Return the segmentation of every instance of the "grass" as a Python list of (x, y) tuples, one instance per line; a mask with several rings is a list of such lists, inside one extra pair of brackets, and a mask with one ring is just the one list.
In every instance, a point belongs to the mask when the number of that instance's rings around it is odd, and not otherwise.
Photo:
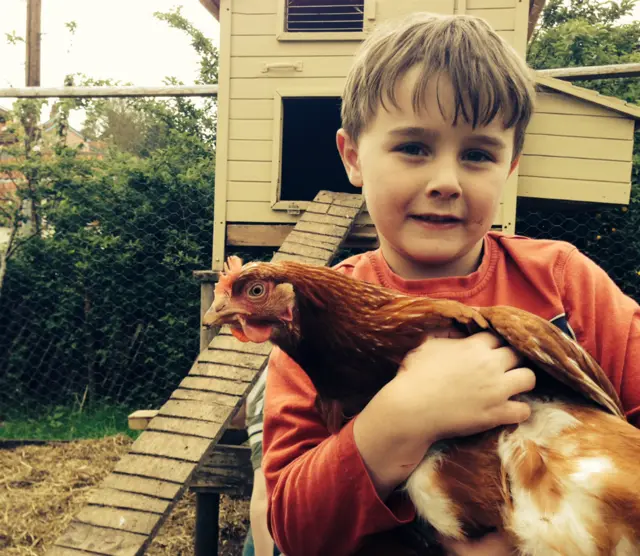
[(28, 413), (24, 411), (9, 411), (3, 416), (4, 420), (0, 425), (0, 439), (43, 440), (73, 440), (78, 439), (101, 438), (121, 433), (136, 439), (140, 432), (129, 430), (127, 418), (133, 409), (124, 406), (103, 404), (81, 409), (78, 405), (68, 406), (39, 407), (37, 412)]

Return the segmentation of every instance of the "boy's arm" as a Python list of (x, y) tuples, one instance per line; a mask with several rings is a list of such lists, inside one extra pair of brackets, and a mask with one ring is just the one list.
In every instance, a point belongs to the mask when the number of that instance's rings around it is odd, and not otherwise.
[(636, 427), (640, 427), (640, 306), (632, 299), (624, 294), (599, 266), (576, 249), (571, 252), (562, 270), (560, 284), (569, 322), (574, 331), (579, 342), (600, 364), (609, 377), (620, 396), (628, 418)]
[(385, 502), (379, 497), (355, 444), (352, 420), (337, 435), (330, 435), (315, 406), (316, 391), (302, 369), (278, 348), (274, 348), (269, 363), (265, 401), (263, 470), (266, 478), (269, 501), (268, 522), (277, 545), (285, 554), (324, 555), (352, 554), (358, 547), (364, 536), (394, 528), (414, 519), (415, 511), (409, 501), (394, 493)]

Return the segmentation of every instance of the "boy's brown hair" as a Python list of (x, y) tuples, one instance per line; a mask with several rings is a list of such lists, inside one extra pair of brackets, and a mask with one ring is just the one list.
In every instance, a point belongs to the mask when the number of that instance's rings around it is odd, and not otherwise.
[(489, 124), (498, 114), (502, 115), (506, 129), (515, 126), (514, 158), (521, 153), (526, 129), (533, 112), (535, 89), (531, 71), (515, 50), (482, 19), (466, 15), (449, 16), (426, 13), (414, 13), (407, 17), (383, 24), (375, 29), (360, 47), (346, 81), (342, 104), (342, 126), (355, 142), (373, 119), (379, 107), (384, 107), (387, 100), (397, 107), (395, 96), (397, 84), (407, 72), (415, 66), (421, 67), (413, 95), (413, 107), (417, 111), (426, 104), (424, 98), (427, 82), (442, 73), (450, 78), (455, 94), (454, 125), (460, 115), (473, 126)]

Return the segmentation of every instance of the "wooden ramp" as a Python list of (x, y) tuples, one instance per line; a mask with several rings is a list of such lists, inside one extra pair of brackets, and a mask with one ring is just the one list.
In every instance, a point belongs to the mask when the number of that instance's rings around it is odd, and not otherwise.
[[(95, 555), (130, 556), (142, 554), (184, 492), (197, 467), (215, 447), (267, 363), (271, 344), (240, 343), (224, 328), (200, 354), (188, 374), (112, 472), (91, 494), (85, 507), (75, 516), (65, 532), (58, 538), (47, 553), (53, 556), (77, 556), (82, 553)], [(315, 197), (272, 260), (290, 259), (321, 265), (328, 265), (350, 232), (363, 204), (362, 196), (322, 191)]]

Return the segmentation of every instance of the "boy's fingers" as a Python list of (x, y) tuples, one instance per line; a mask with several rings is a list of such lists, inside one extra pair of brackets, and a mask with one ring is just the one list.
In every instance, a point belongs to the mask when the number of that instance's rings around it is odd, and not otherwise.
[(505, 345), (504, 341), (500, 337), (495, 334), (491, 332), (485, 331), (481, 331), (469, 337), (474, 341), (480, 342), (485, 345), (493, 349), (499, 348)]
[(535, 387), (536, 381), (535, 373), (531, 369), (519, 367), (511, 370), (505, 373), (507, 397), (511, 398), (513, 396), (530, 391)]
[(504, 372), (509, 372), (517, 367), (524, 361), (524, 357), (519, 354), (513, 349), (511, 347), (503, 346), (505, 347), (500, 347), (494, 352), (499, 358), (501, 366)]

